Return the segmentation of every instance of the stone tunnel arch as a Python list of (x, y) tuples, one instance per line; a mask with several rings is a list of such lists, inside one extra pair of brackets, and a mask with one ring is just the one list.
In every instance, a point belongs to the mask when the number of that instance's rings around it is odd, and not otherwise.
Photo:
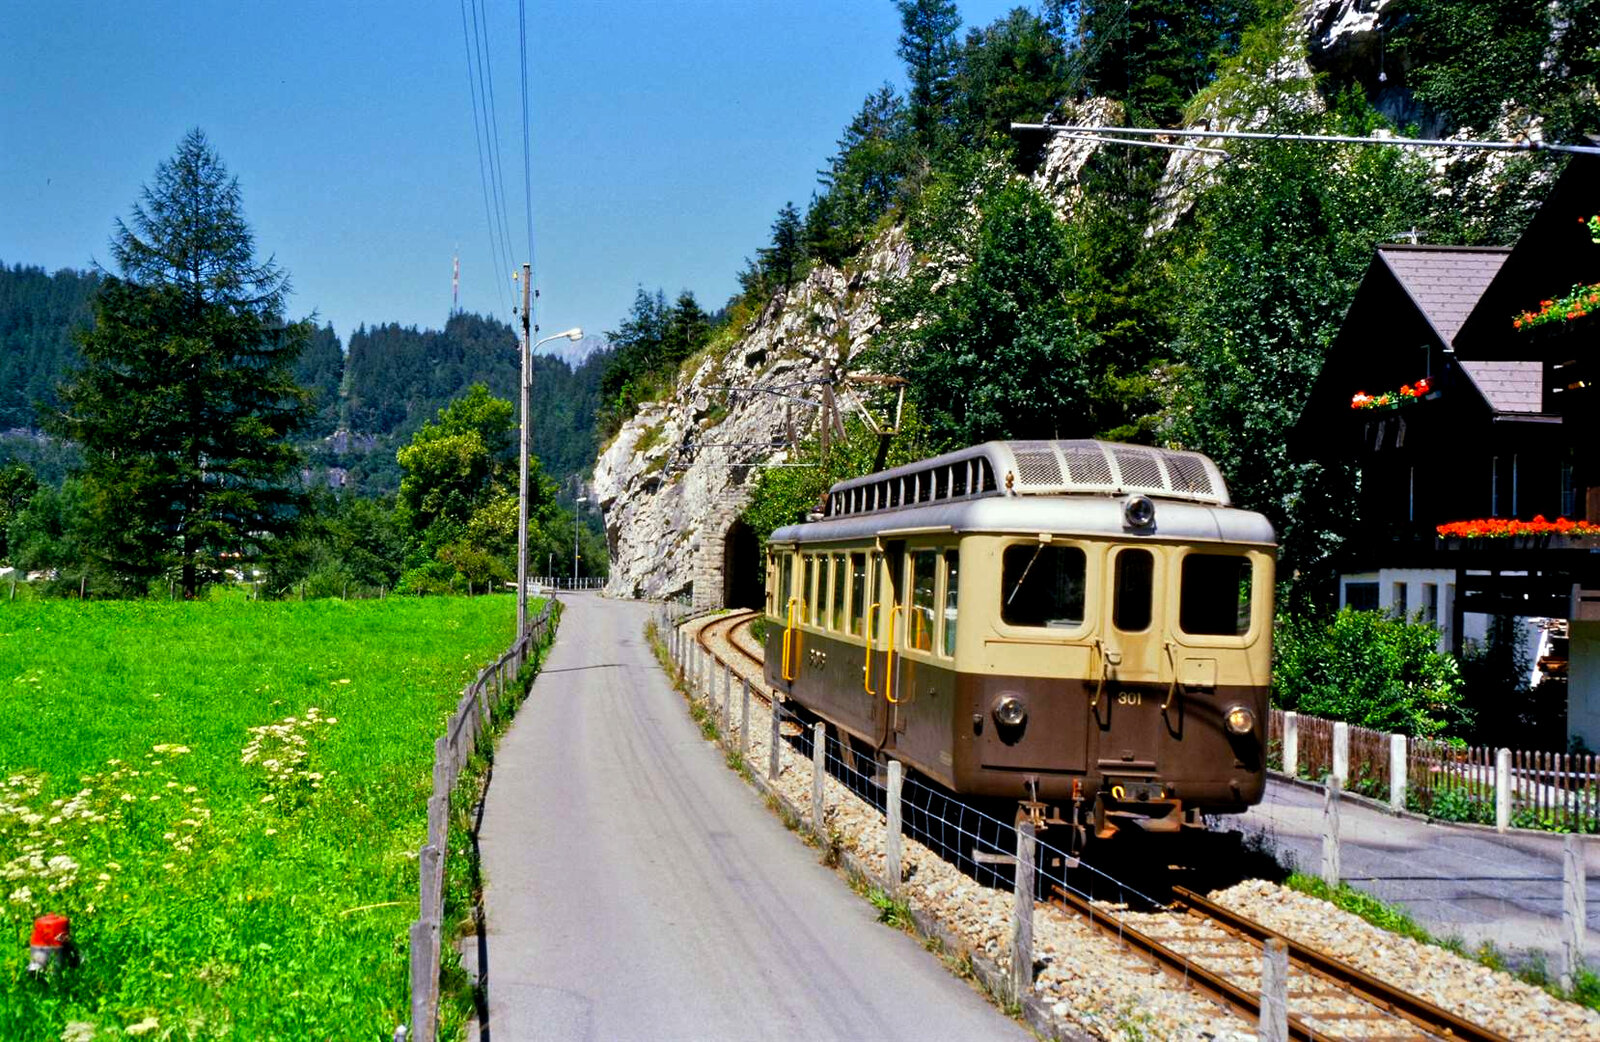
[(723, 606), (730, 608), (761, 609), (764, 604), (764, 571), (761, 558), (759, 541), (753, 529), (741, 519), (736, 518), (730, 525), (724, 537), (722, 570), (723, 578)]

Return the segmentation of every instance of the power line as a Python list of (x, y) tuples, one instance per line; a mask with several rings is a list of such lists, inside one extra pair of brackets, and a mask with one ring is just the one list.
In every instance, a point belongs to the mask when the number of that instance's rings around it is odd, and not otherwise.
[[(531, 174), (531, 122), (529, 106), (527, 41), (525, 0), (518, 0), (520, 77), (522, 122), (524, 190), (526, 226), (530, 272), (537, 273), (532, 212)], [(537, 297), (535, 293), (534, 316), (536, 317)], [(536, 323), (533, 327), (535, 333), (538, 328)]]
[(489, 185), (489, 176), (484, 154), (484, 133), (480, 130), (478, 80), (474, 67), (473, 56), (474, 35), (468, 28), (466, 0), (461, 0), (462, 27), (468, 68), (469, 93), (472, 100), (474, 134), (476, 143), (481, 185), (484, 199), (487, 228), (490, 240), (490, 257), (499, 300), (505, 313), (509, 316), (510, 309), (506, 286), (509, 277), (503, 266), (501, 249), (498, 240)]
[(495, 193), (497, 213), (507, 268), (514, 270), (516, 266), (511, 248), (511, 239), (506, 211), (502, 154), (498, 130), (498, 119), (490, 57), (491, 48), (489, 39), (486, 11), (480, 27), (478, 15), (479, 0), (473, 0), (473, 19), (475, 31), (482, 34), (479, 40), (479, 61), (478, 68), (483, 96), (487, 99), (486, 119), (489, 129), (490, 180)]

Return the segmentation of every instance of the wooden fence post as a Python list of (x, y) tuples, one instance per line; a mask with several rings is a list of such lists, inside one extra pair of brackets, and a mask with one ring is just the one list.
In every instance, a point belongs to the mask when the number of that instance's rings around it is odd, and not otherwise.
[(443, 896), (441, 892), (442, 874), (442, 861), (441, 848), (431, 843), (421, 848), (419, 855), (419, 879), (421, 920), (436, 927), (441, 922)]
[(436, 943), (439, 927), (419, 919), (410, 926), (411, 1038), (423, 1042), (432, 1042), (436, 1037), (436, 1002), (434, 996), (437, 988), (438, 966), (432, 955)]
[(1033, 925), (1035, 860), (1036, 856), (1035, 827), (1032, 821), (1024, 818), (1016, 826), (1017, 847), (1014, 880), (1014, 903), (1012, 941), (1011, 982), (1013, 1000), (1019, 1004), (1030, 994), (1033, 983)]
[(780, 704), (775, 692), (769, 696), (770, 725), (769, 746), (768, 779), (774, 781), (778, 778), (780, 771), (780, 743), (781, 739), (780, 722)]
[(1321, 878), (1331, 887), (1338, 888), (1341, 875), (1339, 829), (1340, 798), (1342, 787), (1337, 777), (1330, 777), (1324, 787)]
[(1390, 799), (1391, 809), (1397, 813), (1404, 810), (1406, 806), (1407, 774), (1408, 764), (1406, 735), (1392, 734), (1390, 738), (1390, 761), (1389, 765), (1390, 785)]
[(819, 839), (824, 837), (826, 761), (826, 724), (819, 721), (814, 725), (813, 732), (812, 823), (814, 832)]
[(1298, 777), (1298, 713), (1286, 710), (1283, 715), (1282, 757), (1284, 773), (1291, 778)]
[(1499, 832), (1505, 832), (1509, 826), (1511, 813), (1510, 770), (1510, 749), (1502, 748), (1496, 752), (1495, 767), (1495, 805), (1496, 827)]
[(749, 754), (749, 734), (751, 695), (750, 684), (748, 678), (741, 678), (742, 700), (740, 732), (740, 751), (741, 757), (747, 759)]
[(892, 896), (898, 894), (903, 877), (902, 866), (902, 806), (903, 766), (901, 761), (890, 759), (887, 768), (885, 853), (887, 882)]
[(723, 662), (723, 668), (724, 674), (722, 714), (722, 731), (725, 736), (729, 733), (732, 721), (732, 692), (733, 672), (730, 664)]
[(1348, 723), (1336, 720), (1333, 724), (1331, 775), (1342, 789), (1348, 782), (1349, 768), (1349, 732)]
[(1563, 912), (1561, 942), (1560, 982), (1563, 990), (1571, 990), (1583, 965), (1586, 928), (1586, 871), (1581, 844), (1577, 835), (1569, 834), (1564, 839), (1562, 855), (1563, 867)]
[(1288, 953), (1285, 941), (1277, 936), (1266, 941), (1263, 951), (1259, 1023), (1257, 1036), (1260, 1042), (1288, 1042)]

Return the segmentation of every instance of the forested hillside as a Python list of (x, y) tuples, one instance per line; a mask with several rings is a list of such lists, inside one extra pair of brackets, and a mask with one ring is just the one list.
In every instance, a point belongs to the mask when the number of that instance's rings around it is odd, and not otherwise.
[[(401, 473), (394, 454), (426, 422), (475, 383), (484, 383), (499, 397), (515, 400), (518, 395), (517, 334), (506, 324), (476, 314), (452, 314), (441, 331), (389, 324), (360, 328), (351, 336), (348, 355), (331, 326), (313, 327), (293, 370), (297, 382), (309, 392), (309, 417), (296, 436), (317, 472), (340, 467), (349, 487), (362, 494), (391, 494), (398, 489)], [(43, 426), (38, 406), (55, 407), (57, 387), (79, 359), (74, 333), (92, 325), (91, 299), (99, 280), (95, 274), (64, 269), (52, 275), (35, 266), (0, 266), (0, 429), (23, 432), (5, 436), (0, 455), (28, 464), (47, 483), (58, 484), (73, 460), (71, 447), (50, 445), (35, 433)], [(596, 446), (593, 420), (606, 354), (600, 351), (576, 367), (544, 354), (534, 358), (534, 444), (548, 474), (562, 485), (591, 466)]]
[(0, 264), (0, 429), (37, 429), (35, 402), (55, 402), (55, 388), (62, 374), (78, 357), (72, 330), (88, 326), (92, 316), (89, 302), (98, 282), (94, 274), (65, 269), (49, 275), (40, 267)]

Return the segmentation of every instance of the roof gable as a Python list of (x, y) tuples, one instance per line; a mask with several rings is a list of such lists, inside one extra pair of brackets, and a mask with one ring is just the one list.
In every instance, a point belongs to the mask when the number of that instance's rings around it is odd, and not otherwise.
[(1377, 248), (1379, 256), (1439, 335), (1441, 343), (1450, 345), (1512, 251), (1504, 247), (1459, 247), (1384, 245)]

